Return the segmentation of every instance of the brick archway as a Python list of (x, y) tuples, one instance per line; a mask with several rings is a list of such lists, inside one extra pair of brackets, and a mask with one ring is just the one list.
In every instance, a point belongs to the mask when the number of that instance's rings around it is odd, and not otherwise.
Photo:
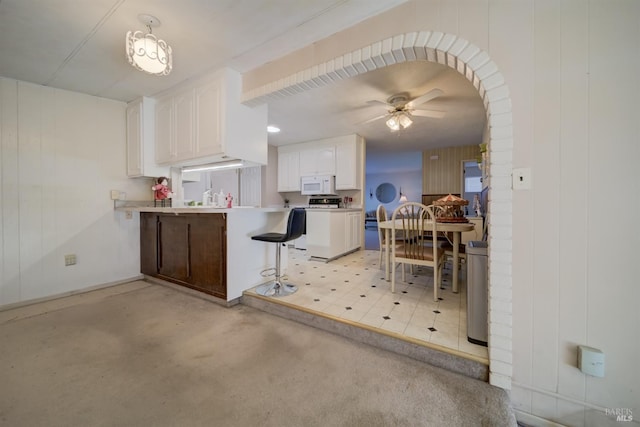
[(511, 184), (513, 143), (512, 106), (508, 88), (501, 73), (485, 51), (456, 35), (429, 31), (421, 31), (402, 34), (380, 41), (249, 91), (243, 93), (242, 102), (251, 106), (298, 93), (394, 64), (411, 61), (425, 61), (441, 63), (455, 69), (469, 80), (477, 90), (485, 105), (489, 135), (489, 185), (490, 189), (489, 214), (489, 341), (490, 384), (506, 389), (511, 389), (512, 363), (512, 315), (511, 311), (512, 291), (512, 195)]

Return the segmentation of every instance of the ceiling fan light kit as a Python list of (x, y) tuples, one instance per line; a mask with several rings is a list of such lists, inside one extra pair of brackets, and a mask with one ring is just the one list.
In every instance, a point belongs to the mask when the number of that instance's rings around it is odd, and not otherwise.
[(367, 123), (380, 119), (385, 118), (387, 127), (392, 131), (396, 131), (407, 128), (413, 124), (412, 115), (423, 117), (440, 118), (444, 116), (444, 112), (441, 111), (417, 109), (416, 107), (440, 96), (444, 93), (439, 89), (433, 89), (418, 97), (411, 99), (407, 93), (396, 94), (388, 98), (386, 102), (374, 100), (368, 102), (368, 104), (379, 105), (383, 105), (389, 108), (388, 114), (373, 118), (364, 122)]
[(386, 125), (393, 131), (397, 131), (401, 128), (405, 129), (410, 126), (413, 122), (406, 112), (396, 112), (386, 121)]
[(164, 41), (158, 38), (152, 34), (152, 27), (160, 26), (160, 21), (153, 16), (145, 14), (139, 14), (138, 19), (148, 28), (148, 33), (143, 33), (143, 31), (128, 31), (126, 35), (126, 53), (128, 61), (132, 66), (139, 70), (153, 75), (164, 76), (169, 74), (172, 69), (172, 48)]

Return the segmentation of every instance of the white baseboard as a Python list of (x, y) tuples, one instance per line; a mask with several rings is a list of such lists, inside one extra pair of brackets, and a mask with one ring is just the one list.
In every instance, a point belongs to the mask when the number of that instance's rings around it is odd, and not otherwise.
[(528, 427), (566, 427), (566, 426), (545, 419), (534, 415), (519, 411), (520, 410), (514, 410), (516, 417), (517, 421), (523, 424)]

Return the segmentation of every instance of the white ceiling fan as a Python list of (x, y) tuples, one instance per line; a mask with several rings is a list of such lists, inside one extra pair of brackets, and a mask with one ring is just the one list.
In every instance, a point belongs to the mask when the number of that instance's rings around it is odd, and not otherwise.
[(362, 123), (369, 123), (381, 119), (386, 118), (386, 125), (393, 131), (397, 131), (409, 127), (413, 122), (412, 118), (415, 116), (434, 118), (443, 118), (445, 113), (442, 111), (422, 109), (415, 108), (442, 95), (443, 91), (439, 89), (433, 89), (416, 98), (410, 99), (408, 93), (395, 94), (388, 98), (386, 102), (377, 100), (368, 101), (367, 103), (373, 105), (383, 105), (388, 111), (386, 114), (375, 117)]

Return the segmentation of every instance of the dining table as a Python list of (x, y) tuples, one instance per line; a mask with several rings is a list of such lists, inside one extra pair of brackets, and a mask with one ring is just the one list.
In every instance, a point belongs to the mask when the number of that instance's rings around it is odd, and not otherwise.
[[(467, 222), (442, 222), (436, 221), (436, 232), (442, 232), (451, 233), (453, 238), (452, 245), (453, 261), (452, 284), (453, 292), (458, 293), (459, 289), (458, 284), (459, 249), (461, 238), (461, 233), (475, 230), (474, 224)], [(385, 231), (385, 280), (390, 281), (390, 265), (391, 259), (390, 248), (391, 234), (394, 227), (394, 220), (379, 221), (377, 226)], [(395, 229), (402, 229), (402, 219), (395, 219)], [(431, 229), (431, 221), (426, 220), (424, 226), (425, 230)]]

